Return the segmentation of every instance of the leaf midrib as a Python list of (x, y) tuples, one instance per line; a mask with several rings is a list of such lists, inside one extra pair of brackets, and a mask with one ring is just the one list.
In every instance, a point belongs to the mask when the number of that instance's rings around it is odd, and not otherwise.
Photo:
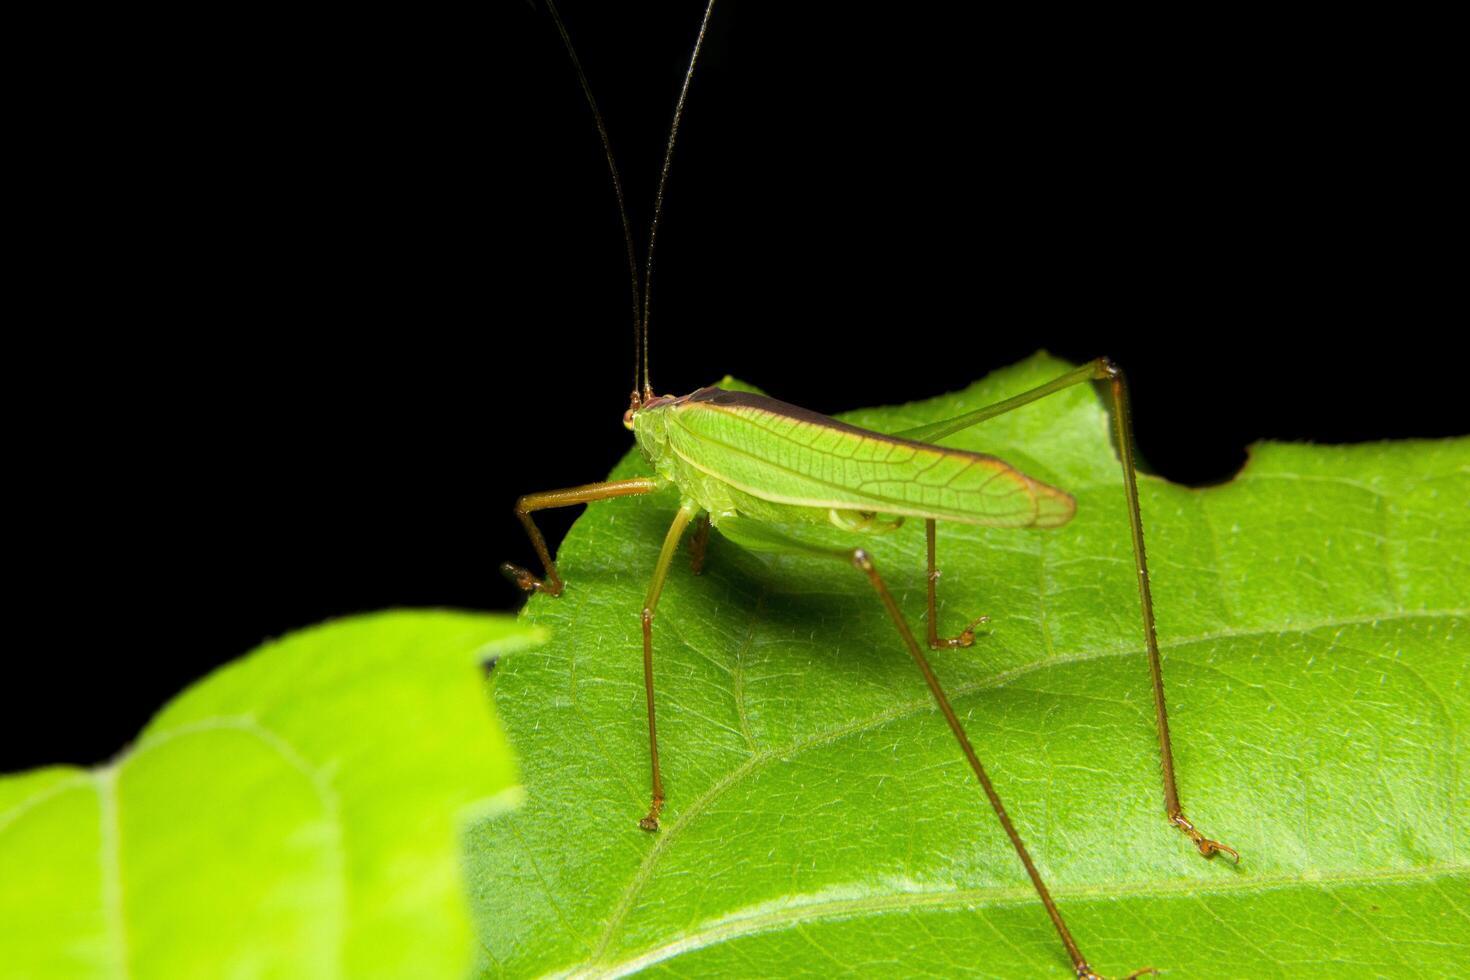
[[(767, 764), (925, 710), (935, 710), (931, 698), (923, 697), (900, 704), (889, 710), (819, 732), (798, 741), (756, 752), (697, 797), (659, 836), (631, 880), (586, 963), (595, 968), (600, 963), (661, 858), (685, 828), (728, 789)], [(1415, 619), (1450, 618), (1470, 615), (1470, 609), (1411, 610), (1354, 617), (1341, 617), (1271, 628), (1243, 629), (1228, 628), (1158, 643), (1161, 650), (1174, 649), (1217, 639), (1307, 633), (1322, 629)], [(1131, 654), (1135, 652), (1133, 646), (1052, 656), (949, 689), (952, 702), (976, 691), (1000, 687), (1018, 678), (1043, 669)], [(1132, 887), (1143, 895), (1147, 887), (1170, 888), (1169, 883), (1135, 883)], [(1447, 873), (1470, 869), (1470, 866), (1452, 865)], [(1060, 889), (1060, 894), (1080, 894), (1075, 890)], [(1019, 889), (1020, 894), (1030, 895), (1029, 890)], [(1009, 890), (996, 889), (997, 895)], [(1233, 886), (1241, 890), (1250, 886)]]
[[(748, 914), (732, 913), (706, 926), (682, 935), (679, 939), (648, 948), (635, 956), (612, 963), (595, 962), (554, 976), (622, 977), (664, 960), (722, 942), (775, 931), (788, 926), (822, 920), (908, 910), (918, 907), (933, 909), (988, 907), (1034, 903), (1035, 891), (1028, 885), (1009, 886), (937, 891), (913, 891), (792, 903), (783, 908)], [(1238, 880), (1155, 882), (1096, 885), (1075, 885), (1050, 888), (1054, 897), (1073, 899), (1159, 898), (1196, 897), (1202, 894), (1239, 894), (1270, 891), (1309, 885), (1331, 887), (1348, 885), (1435, 881), (1470, 873), (1470, 864), (1444, 864), (1411, 869), (1388, 868), (1331, 872), (1308, 871)]]
[(122, 883), (117, 790), (116, 784), (119, 766), (101, 767), (92, 778), (98, 798), (99, 834), (100, 895), (107, 945), (112, 951), (115, 967), (123, 979), (131, 977), (129, 948), (124, 911)]
[[(247, 735), (273, 751), (284, 763), (304, 777), (319, 800), (322, 820), (331, 832), (329, 842), (332, 877), (339, 890), (338, 911), (345, 910), (349, 888), (346, 869), (340, 801), (328, 780), (286, 736), (260, 722), (255, 716), (243, 715), (213, 715), (161, 731), (145, 733), (138, 743), (108, 763), (78, 773), (21, 800), (0, 815), (0, 832), (31, 810), (68, 791), (89, 787), (98, 794), (101, 843), (98, 856), (101, 867), (101, 901), (108, 938), (122, 978), (131, 976), (123, 887), (121, 879), (121, 855), (115, 782), (123, 766), (178, 739), (204, 733), (226, 731)], [(332, 925), (336, 937), (332, 976), (341, 976), (344, 970), (346, 931), (340, 921)]]

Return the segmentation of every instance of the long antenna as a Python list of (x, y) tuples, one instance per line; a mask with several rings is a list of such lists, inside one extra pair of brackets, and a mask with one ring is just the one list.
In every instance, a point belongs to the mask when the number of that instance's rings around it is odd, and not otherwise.
[(657, 229), (672, 160), (672, 156), (681, 119), (696, 63), (703, 43), (715, 0), (709, 0), (699, 31), (674, 114), (658, 187), (653, 218), (651, 224), (644, 279), (642, 326), (641, 333), (643, 394), (645, 399), (653, 398), (653, 390), (649, 379), (648, 358), (648, 342), (651, 284)]
[[(624, 234), (631, 281), (633, 323), (635, 338), (635, 349), (633, 397), (636, 402), (640, 391), (647, 388), (646, 374), (647, 370), (646, 337), (640, 318), (640, 291), (634, 242), (625, 204), (620, 174), (616, 164), (607, 130), (584, 71), (570, 39), (568, 32), (553, 0), (547, 0), (547, 5), (568, 53), (594, 117), (609, 166)], [(644, 373), (641, 381), (639, 373), (640, 358)], [(668, 164), (666, 159), (664, 172), (667, 176)]]

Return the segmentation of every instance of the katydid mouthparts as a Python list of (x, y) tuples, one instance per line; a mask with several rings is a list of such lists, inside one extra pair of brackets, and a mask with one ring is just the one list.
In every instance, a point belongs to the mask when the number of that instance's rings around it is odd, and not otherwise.
[[(1098, 978), (1077, 945), (924, 651), (971, 646), (984, 615), (971, 621), (956, 636), (940, 637), (936, 624), (936, 521), (1044, 531), (1068, 524), (1077, 507), (1069, 493), (1030, 477), (994, 456), (937, 445), (935, 441), (1075, 385), (1099, 382), (1108, 394), (1126, 496), (1160, 752), (1165, 816), (1207, 858), (1223, 853), (1238, 861), (1236, 850), (1205, 835), (1185, 815), (1178, 795), (1136, 480), (1127, 386), (1121, 369), (1101, 357), (1026, 392), (963, 415), (892, 434), (869, 431), (763, 395), (708, 387), (683, 396), (655, 395), (648, 373), (649, 296), (658, 224), (681, 116), (714, 4), (706, 7), (675, 110), (659, 183), (641, 280), (620, 178), (603, 120), (564, 23), (551, 0), (546, 3), (589, 103), (605, 150), (621, 214), (632, 287), (635, 348), (633, 390), (623, 418), (654, 474), (521, 496), (515, 509), (545, 570), (540, 577), (507, 562), (502, 569), (521, 589), (560, 596), (566, 586), (532, 515), (537, 511), (677, 488), (680, 503), (660, 550), (641, 613), (651, 786), (649, 808), (638, 823), (645, 831), (657, 831), (665, 797), (659, 762), (653, 656), (654, 617), (674, 555), (691, 525), (695, 571), (702, 569), (710, 529), (741, 548), (759, 552), (800, 555), (847, 563), (868, 582), (921, 676), (1016, 853), (1080, 978)], [(802, 537), (802, 525), (833, 525), (855, 535), (874, 535), (897, 528), (907, 517), (925, 521), (927, 548), (926, 635), (921, 643), (866, 547), (814, 543)]]

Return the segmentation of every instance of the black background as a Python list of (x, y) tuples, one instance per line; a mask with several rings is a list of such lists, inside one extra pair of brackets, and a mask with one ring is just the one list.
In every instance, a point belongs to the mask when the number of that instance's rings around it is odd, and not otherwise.
[[(9, 380), (11, 638), (0, 666), (0, 768), (107, 759), (178, 688), (265, 638), (330, 616), (403, 604), (514, 609), (520, 597), (495, 571), (500, 560), (533, 560), (509, 508), (517, 494), (600, 479), (631, 441), (619, 424), (631, 378), (630, 298), (618, 220), (593, 122), (546, 10), (500, 0), (464, 19), (326, 11), (38, 24), (15, 36), (29, 55), (11, 138)], [(1257, 438), (1342, 441), (1470, 432), (1465, 404), (1461, 120), (1430, 25), (1171, 13), (1172, 21), (1048, 10), (1026, 23), (939, 5), (803, 6), (725, 1), (717, 8), (677, 152), (660, 237), (652, 319), (654, 384), (678, 394), (731, 373), (820, 412), (936, 395), (1043, 348), (1075, 360), (1110, 353), (1133, 379), (1139, 448), (1153, 470), (1191, 484), (1228, 480)], [(564, 3), (563, 12), (612, 131), (641, 252), (668, 121), (702, 9), (695, 3)], [(547, 519), (557, 537), (572, 514)]]

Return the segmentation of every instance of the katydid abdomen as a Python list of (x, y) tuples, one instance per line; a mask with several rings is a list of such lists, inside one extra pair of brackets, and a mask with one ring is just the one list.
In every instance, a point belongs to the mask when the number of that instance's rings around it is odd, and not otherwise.
[(1076, 507), (1070, 494), (1030, 478), (996, 457), (871, 432), (762, 395), (711, 387), (677, 398), (656, 398), (631, 417), (640, 448), (661, 479), (671, 482), (718, 526), (722, 518), (736, 516), (779, 523), (828, 522), (854, 531), (892, 527), (894, 522), (873, 522), (873, 515), (926, 518), (997, 527), (1057, 527), (1071, 519)]

